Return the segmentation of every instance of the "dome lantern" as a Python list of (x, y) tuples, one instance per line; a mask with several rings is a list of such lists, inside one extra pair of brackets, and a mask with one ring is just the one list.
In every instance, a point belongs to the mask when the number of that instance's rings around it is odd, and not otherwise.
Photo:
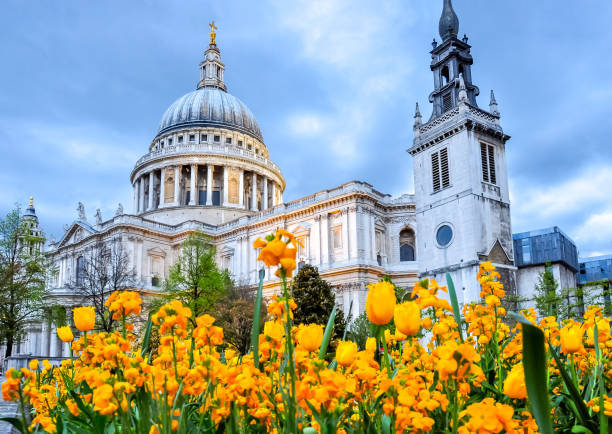
[(210, 37), (210, 43), (208, 48), (205, 52), (205, 58), (200, 64), (200, 80), (197, 86), (197, 89), (208, 87), (217, 88), (226, 91), (227, 89), (224, 80), (224, 71), (225, 67), (221, 60), (220, 51), (216, 44), (216, 31), (217, 27), (213, 22), (209, 24), (211, 28)]

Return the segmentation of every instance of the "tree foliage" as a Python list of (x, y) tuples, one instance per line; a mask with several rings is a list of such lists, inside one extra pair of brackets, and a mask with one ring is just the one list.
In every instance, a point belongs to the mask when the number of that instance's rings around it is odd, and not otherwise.
[(192, 310), (194, 317), (210, 312), (214, 304), (229, 291), (232, 285), (232, 281), (227, 270), (219, 271), (215, 261), (216, 250), (210, 237), (200, 231), (190, 235), (183, 243), (178, 261), (170, 267), (169, 275), (164, 284), (164, 291), (162, 299), (164, 302), (177, 299)]
[[(217, 301), (214, 306), (212, 314), (216, 319), (215, 325), (222, 327), (224, 331), (224, 337), (229, 347), (237, 351), (241, 354), (248, 354), (251, 344), (251, 333), (255, 311), (255, 300), (256, 292), (251, 287), (245, 286), (237, 286), (229, 289), (226, 295)], [(267, 309), (264, 301), (262, 304), (260, 313), (261, 318), (265, 318)], [(261, 324), (261, 329), (263, 329), (263, 320)]]
[(48, 264), (41, 247), (44, 242), (44, 237), (33, 235), (30, 229), (28, 220), (22, 218), (18, 205), (0, 221), (0, 343), (6, 346), (5, 356), (11, 356), (14, 344), (19, 343), (23, 339), (27, 323), (34, 319), (42, 313), (44, 298), (46, 291), (45, 285), (47, 276)]
[(372, 327), (370, 322), (365, 311), (358, 316), (349, 324), (348, 329), (347, 338), (357, 344), (360, 351), (365, 349), (367, 338), (375, 336), (372, 332)]
[(102, 331), (111, 332), (115, 324), (104, 304), (110, 295), (114, 292), (134, 288), (135, 270), (130, 266), (128, 253), (119, 237), (107, 240), (99, 240), (82, 255), (77, 260), (77, 274), (74, 282), (75, 292), (81, 296), (88, 304), (94, 306), (98, 325)]
[(536, 294), (534, 298), (538, 314), (543, 317), (557, 315), (558, 297), (557, 291), (558, 285), (554, 277), (550, 263), (547, 263), (544, 271), (539, 273), (538, 278), (538, 282), (535, 287)]
[[(336, 303), (332, 288), (328, 282), (321, 278), (316, 267), (309, 265), (303, 265), (293, 280), (291, 288), (294, 300), (297, 305), (294, 315), (294, 320), (295, 324), (315, 324), (326, 325), (333, 308)], [(342, 310), (337, 309), (334, 324), (334, 339), (341, 339), (344, 333), (346, 326), (346, 322)]]

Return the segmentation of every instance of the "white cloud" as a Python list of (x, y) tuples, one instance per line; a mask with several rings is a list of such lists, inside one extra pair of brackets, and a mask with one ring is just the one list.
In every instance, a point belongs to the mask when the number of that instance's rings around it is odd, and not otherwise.
[(577, 231), (575, 237), (577, 242), (589, 243), (594, 242), (599, 242), (603, 240), (607, 240), (612, 241), (612, 208), (599, 212), (590, 215)]
[(366, 2), (362, 3), (348, 0), (305, 0), (291, 3), (284, 2), (276, 5), (279, 21), (286, 31), (295, 35), (301, 44), (300, 56), (326, 80), (336, 85), (327, 92), (329, 103), (324, 112), (302, 113), (289, 113), (285, 119), (290, 131), (296, 138), (319, 136), (315, 146), (337, 160), (340, 165), (348, 168), (364, 161), (372, 144), (363, 140), (375, 125), (391, 95), (405, 85), (410, 66), (409, 55), (396, 47), (402, 47), (400, 31), (410, 25), (413, 20), (403, 20), (400, 27), (393, 25), (400, 11), (406, 12), (407, 4), (398, 1)]
[(594, 205), (598, 207), (606, 203), (612, 204), (612, 198), (609, 193), (612, 185), (612, 167), (596, 167), (584, 171), (573, 178), (569, 179), (563, 183), (544, 188), (539, 185), (534, 185), (528, 189), (522, 188), (513, 190), (512, 195), (514, 211), (522, 217), (532, 218), (544, 218), (576, 212), (582, 210), (590, 210)]

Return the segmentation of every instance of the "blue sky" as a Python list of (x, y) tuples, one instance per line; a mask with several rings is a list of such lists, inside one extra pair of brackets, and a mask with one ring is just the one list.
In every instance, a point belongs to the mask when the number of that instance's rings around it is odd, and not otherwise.
[[(208, 22), (213, 18), (219, 27), (217, 39), (225, 64), (227, 89), (245, 102), (256, 115), (272, 158), (282, 169), (287, 182), (286, 201), (357, 179), (367, 181), (380, 190), (395, 195), (413, 191), (411, 157), (404, 151), (411, 145), (414, 102), (419, 101), (425, 119), (431, 114), (427, 97), (434, 83), (429, 68), (431, 41), (436, 34), (442, 0), (391, 0), (369, 1), (337, 0), (182, 2), (154, 1), (53, 2), (8, 0), (3, 6), (0, 88), (0, 212), (4, 214), (17, 202), (24, 204), (34, 194), (38, 216), (48, 235), (61, 236), (63, 225), (75, 219), (77, 201), (83, 201), (91, 220), (97, 208), (110, 218), (120, 201), (131, 210), (130, 171), (138, 157), (145, 153), (165, 109), (177, 98), (196, 87), (199, 64), (208, 41)], [(473, 80), (481, 89), (480, 106), (488, 107), (488, 90), (495, 89), (505, 131), (513, 137), (507, 145), (514, 232), (558, 225), (575, 240), (583, 256), (612, 252), (612, 149), (608, 130), (612, 113), (612, 63), (610, 59), (612, 3), (607, 1), (563, 2), (551, 0), (454, 0), (462, 34), (467, 33), (474, 57)]]

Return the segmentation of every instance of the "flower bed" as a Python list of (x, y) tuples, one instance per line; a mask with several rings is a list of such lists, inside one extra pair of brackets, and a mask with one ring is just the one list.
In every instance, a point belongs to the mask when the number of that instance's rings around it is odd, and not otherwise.
[[(397, 302), (393, 284), (383, 281), (369, 286), (366, 310), (375, 332), (361, 352), (352, 341), (339, 341), (335, 353), (327, 353), (334, 313), (327, 325), (293, 325), (292, 311), (295, 307), (285, 282), (295, 268), (295, 240), (289, 232), (281, 231), (254, 244), (267, 266), (276, 266), (283, 283), (283, 297), (276, 297), (268, 304), (268, 315), (261, 334), (254, 333), (251, 353), (242, 356), (223, 345), (223, 331), (208, 314), (193, 319), (191, 311), (177, 300), (163, 306), (151, 318), (142, 343), (133, 334), (129, 316), (140, 314), (141, 300), (136, 292), (114, 293), (107, 303), (110, 312), (123, 326), (113, 333), (91, 333), (95, 323), (93, 309), (75, 308), (75, 325), (82, 333), (76, 341), (69, 327), (57, 329), (60, 339), (71, 344), (73, 356), (59, 367), (33, 361), (28, 369), (9, 371), (2, 387), (3, 398), (33, 407), (33, 419), (10, 420), (21, 431), (72, 432), (118, 433), (225, 432), (383, 433), (414, 432), (498, 433), (503, 432), (607, 432), (612, 400), (607, 396), (610, 383), (610, 322), (598, 307), (589, 307), (582, 322), (572, 320), (560, 326), (554, 317), (543, 318), (537, 326), (533, 310), (511, 319), (502, 304), (505, 292), (491, 263), (482, 263), (479, 275), (482, 303), (466, 306), (460, 318), (452, 285), (448, 289), (429, 279), (416, 284), (408, 301)], [(158, 326), (161, 339), (156, 352), (149, 349), (150, 328)], [(259, 318), (256, 313), (254, 330), (259, 330)], [(261, 302), (261, 284), (256, 302)]]

